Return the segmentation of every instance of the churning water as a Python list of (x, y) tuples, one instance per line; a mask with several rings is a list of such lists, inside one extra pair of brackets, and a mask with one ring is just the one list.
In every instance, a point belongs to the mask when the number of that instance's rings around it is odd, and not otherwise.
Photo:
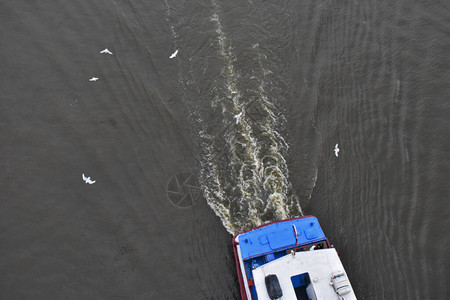
[(262, 224), (269, 221), (278, 220), (301, 215), (301, 208), (298, 200), (292, 192), (286, 161), (284, 155), (289, 148), (280, 131), (285, 120), (281, 110), (276, 107), (282, 103), (267, 92), (270, 80), (266, 75), (272, 73), (265, 65), (265, 56), (260, 50), (258, 44), (253, 44), (248, 55), (252, 57), (253, 63), (244, 67), (251, 68), (253, 72), (242, 72), (235, 64), (237, 60), (231, 41), (227, 38), (220, 20), (220, 5), (213, 0), (211, 21), (217, 35), (213, 39), (217, 44), (217, 59), (219, 65), (223, 65), (218, 76), (221, 82), (205, 95), (210, 101), (211, 110), (217, 111), (214, 125), (207, 124), (208, 116), (196, 116), (200, 123), (201, 150), (203, 154), (200, 158), (200, 182), (208, 203), (218, 215), (229, 232), (233, 234)]

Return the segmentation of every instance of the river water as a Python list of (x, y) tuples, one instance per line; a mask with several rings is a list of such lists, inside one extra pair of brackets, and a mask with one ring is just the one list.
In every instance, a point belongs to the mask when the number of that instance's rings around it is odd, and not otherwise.
[[(448, 205), (450, 165), (449, 117), (450, 113), (450, 9), (446, 1), (357, 1), (166, 0), (152, 1), (42, 1), (6, 0), (0, 3), (1, 24), (0, 167), (0, 299), (239, 299), (239, 290), (231, 245), (232, 234), (266, 222), (304, 215), (316, 215), (329, 239), (337, 249), (359, 299), (449, 299), (450, 226)], [(93, 185), (84, 183), (82, 174), (96, 181)], [(106, 47), (112, 54), (100, 53)]]

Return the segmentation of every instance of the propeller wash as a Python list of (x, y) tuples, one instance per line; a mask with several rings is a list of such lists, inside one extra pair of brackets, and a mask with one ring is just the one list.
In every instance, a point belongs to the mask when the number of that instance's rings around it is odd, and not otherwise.
[(272, 221), (302, 216), (303, 214), (297, 197), (293, 193), (285, 158), (288, 146), (281, 134), (285, 120), (281, 111), (277, 109), (279, 98), (274, 91), (277, 87), (271, 84), (270, 76), (272, 72), (266, 66), (266, 57), (257, 44), (247, 46), (254, 57), (245, 59), (245, 64), (241, 65), (225, 32), (220, 19), (221, 10), (217, 2), (213, 0), (209, 19), (202, 19), (212, 42), (208, 42), (206, 47), (191, 49), (193, 38), (184, 23), (190, 20), (175, 19), (178, 2), (171, 5), (166, 1), (166, 17), (172, 31), (175, 49), (181, 48), (188, 58), (179, 60), (179, 82), (183, 89), (184, 97), (193, 126), (194, 135), (198, 138), (196, 151), (199, 162), (199, 182), (204, 195), (209, 205), (220, 218), (226, 229), (233, 234)]
[(211, 21), (215, 24), (218, 37), (218, 47), (220, 56), (225, 63), (221, 73), (224, 77), (224, 88), (214, 89), (213, 105), (219, 108), (222, 113), (222, 132), (212, 134), (205, 125), (200, 133), (204, 155), (200, 158), (201, 167), (200, 180), (203, 191), (208, 203), (221, 219), (224, 225), (231, 234), (260, 225), (268, 221), (280, 220), (293, 217), (301, 216), (302, 212), (298, 200), (292, 192), (292, 186), (288, 178), (288, 170), (284, 154), (288, 151), (288, 146), (279, 131), (283, 121), (278, 110), (265, 91), (264, 76), (267, 72), (263, 69), (260, 76), (252, 79), (256, 82), (253, 88), (239, 89), (239, 83), (241, 79), (234, 66), (236, 59), (231, 46), (224, 32), (220, 21), (218, 4), (213, 1), (214, 12)]

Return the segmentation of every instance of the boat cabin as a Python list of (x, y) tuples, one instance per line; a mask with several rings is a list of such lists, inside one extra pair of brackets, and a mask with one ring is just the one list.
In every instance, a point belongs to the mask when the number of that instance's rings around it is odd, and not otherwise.
[(241, 295), (244, 300), (269, 299), (344, 299), (356, 299), (336, 250), (331, 247), (316, 218), (311, 216), (302, 218), (273, 223), (236, 235), (233, 240), (239, 279), (241, 286)]

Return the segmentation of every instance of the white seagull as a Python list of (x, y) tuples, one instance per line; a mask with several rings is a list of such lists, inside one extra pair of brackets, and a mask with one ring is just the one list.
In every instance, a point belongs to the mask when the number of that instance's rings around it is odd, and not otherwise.
[(86, 177), (84, 173), (82, 174), (82, 178), (85, 182), (85, 183), (89, 184), (93, 184), (97, 181), (94, 180), (90, 180), (92, 179), (90, 177)]
[(236, 117), (236, 123), (237, 125), (240, 121), (241, 115), (242, 117), (242, 112), (238, 113), (240, 114), (234, 116), (235, 119)]
[(178, 49), (172, 54), (171, 54), (169, 58), (172, 59), (176, 57), (178, 53)]
[(335, 156), (338, 157), (338, 154), (340, 150), (338, 147), (338, 144), (336, 144), (334, 150)]
[(106, 49), (103, 50), (99, 52), (102, 54), (106, 54), (113, 55), (113, 54), (110, 50)]
[(89, 79), (89, 81), (94, 82), (100, 79), (96, 77), (93, 77)]

